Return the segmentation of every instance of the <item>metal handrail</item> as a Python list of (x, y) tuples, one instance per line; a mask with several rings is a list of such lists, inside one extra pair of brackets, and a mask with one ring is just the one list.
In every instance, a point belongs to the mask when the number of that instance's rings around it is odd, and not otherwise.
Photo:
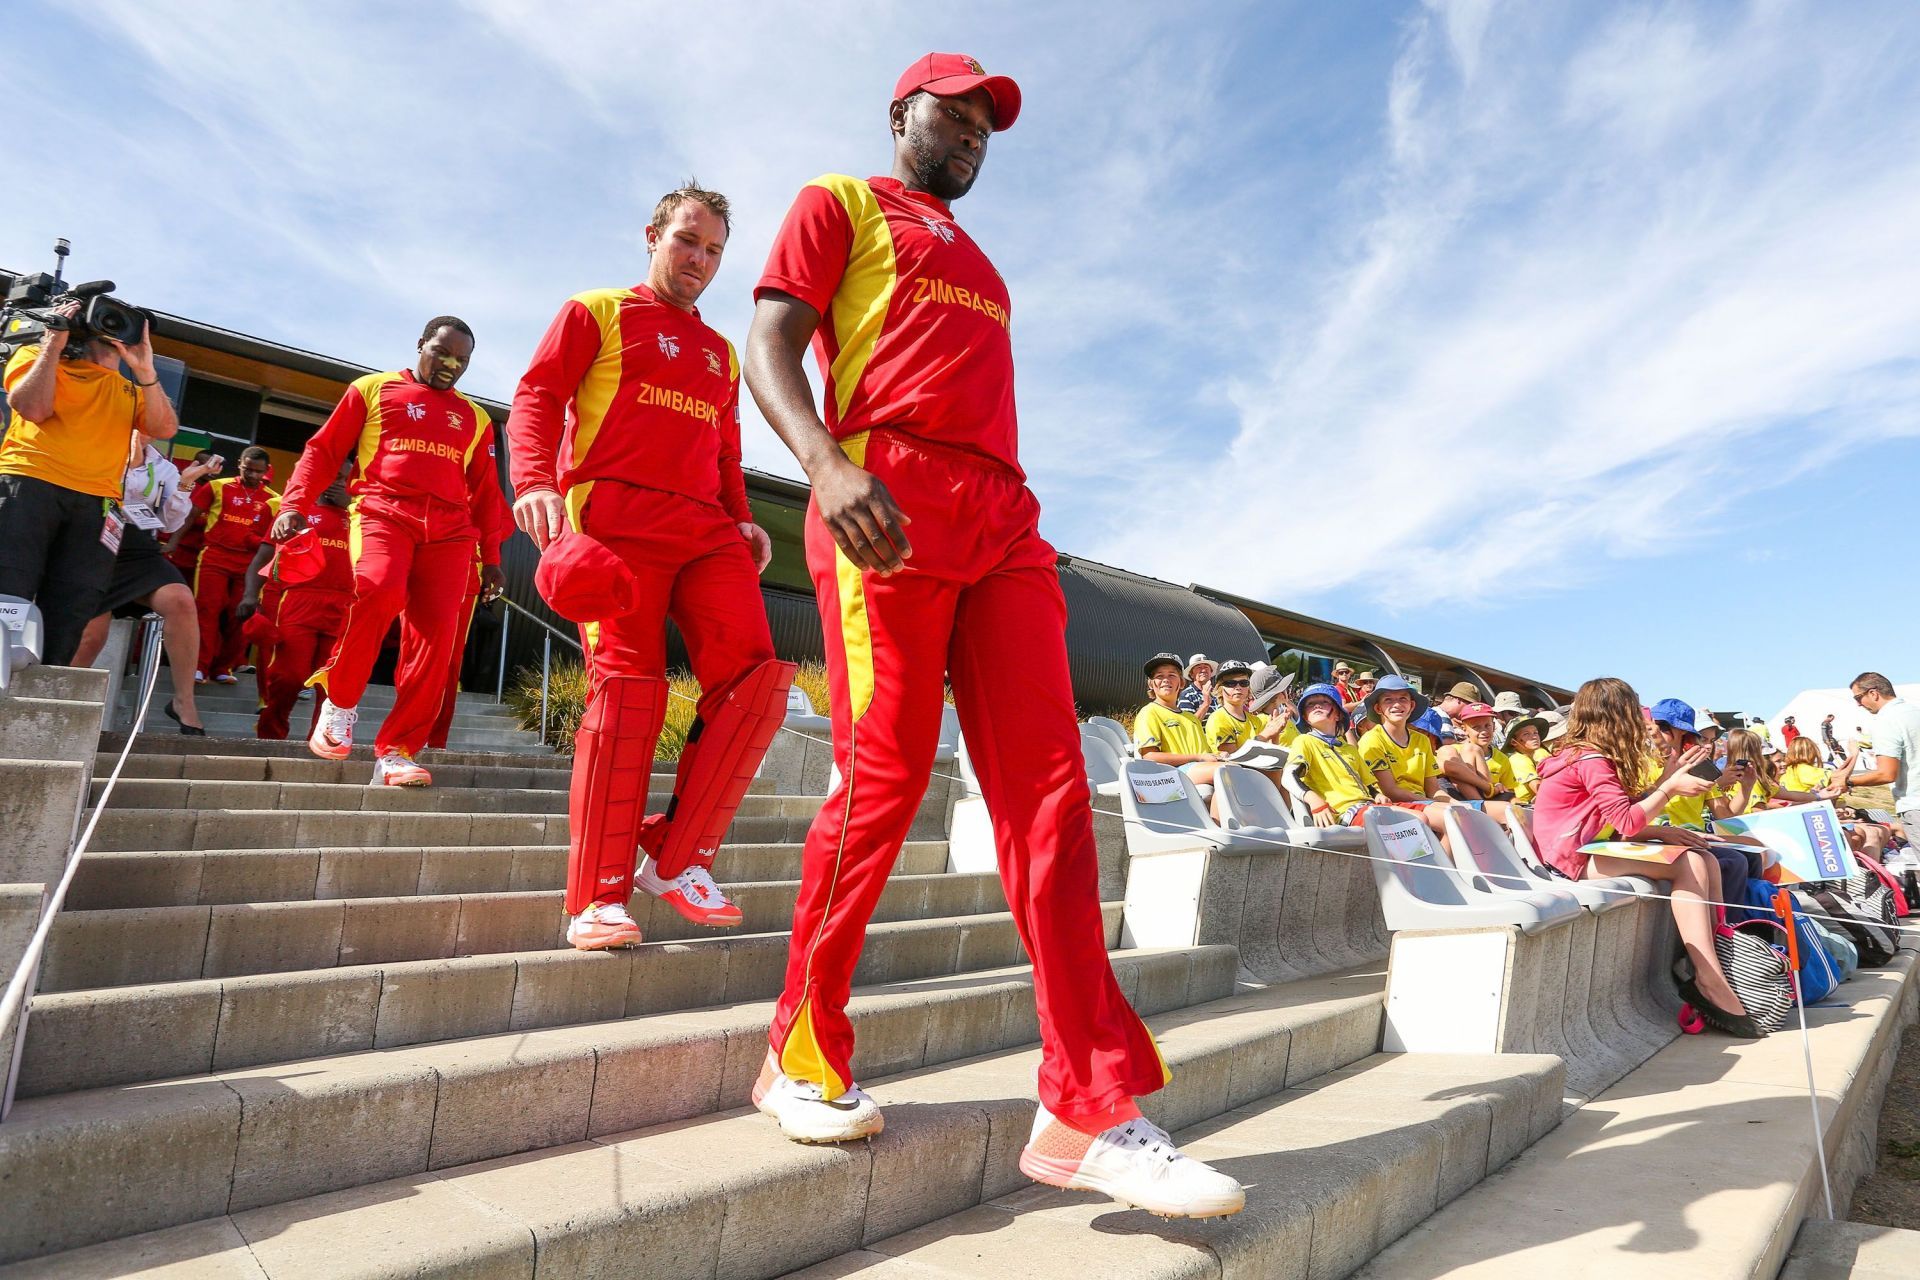
[[(576, 639), (550, 624), (502, 593), (497, 598), (509, 608), (509, 621), (512, 613), (518, 613), (541, 628), (544, 632), (543, 639), (540, 722), (539, 737), (542, 744), (546, 744), (547, 724), (549, 716), (549, 689), (552, 660), (552, 644), (555, 637), (572, 646), (584, 656), (584, 646)], [(505, 663), (505, 626), (503, 622), (503, 632), (498, 690), (504, 691)]]
[(85, 852), (146, 720), (159, 671), (163, 620), (151, 612), (143, 619), (144, 635), (141, 663), (139, 707), (121, 752), (86, 825), (69, 853), (63, 874), (44, 903), (40, 919), (17, 967), (0, 999), (0, 1029), (18, 1013), (17, 1030), (9, 1051), (4, 1093), (0, 1095), (0, 1123), (5, 1120), (13, 1104), (25, 1042), (30, 1008), (27, 989), (37, 972), (45, 944)]

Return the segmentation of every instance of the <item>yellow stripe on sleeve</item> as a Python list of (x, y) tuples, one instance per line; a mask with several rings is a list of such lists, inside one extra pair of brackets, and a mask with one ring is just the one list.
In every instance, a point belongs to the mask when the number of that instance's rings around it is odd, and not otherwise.
[(853, 227), (853, 239), (846, 269), (830, 307), (837, 349), (830, 371), (838, 415), (844, 416), (877, 344), (897, 283), (897, 263), (891, 233), (871, 189), (865, 181), (843, 175), (827, 175), (809, 184), (827, 189), (842, 204)]

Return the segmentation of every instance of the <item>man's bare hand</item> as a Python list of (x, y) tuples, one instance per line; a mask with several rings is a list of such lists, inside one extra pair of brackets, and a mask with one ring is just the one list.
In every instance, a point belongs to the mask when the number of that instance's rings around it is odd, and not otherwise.
[(481, 585), (480, 598), (483, 603), (490, 603), (502, 594), (506, 585), (503, 569), (498, 565), (483, 565), (480, 574)]
[(565, 500), (554, 489), (532, 489), (519, 496), (514, 503), (513, 512), (517, 527), (532, 539), (537, 549), (544, 551), (567, 527)]
[(770, 563), (772, 556), (771, 539), (764, 529), (751, 522), (740, 522), (737, 527), (748, 544), (755, 563), (756, 572), (763, 573)]
[(297, 511), (283, 510), (276, 519), (270, 531), (270, 539), (275, 542), (285, 542), (296, 534), (307, 528), (306, 516)]
[(138, 343), (128, 344), (112, 339), (107, 339), (109, 344), (141, 382), (153, 382), (156, 377), (153, 353), (149, 333), (144, 329)]
[(813, 500), (826, 528), (843, 554), (859, 568), (886, 576), (902, 570), (913, 552), (902, 527), (912, 521), (897, 505), (885, 485), (868, 471), (846, 460), (813, 479)]

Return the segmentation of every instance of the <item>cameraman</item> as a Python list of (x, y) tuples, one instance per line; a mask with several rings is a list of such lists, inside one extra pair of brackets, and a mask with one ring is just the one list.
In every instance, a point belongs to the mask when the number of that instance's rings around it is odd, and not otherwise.
[[(0, 593), (36, 600), (44, 619), (44, 662), (59, 666), (72, 660), (86, 624), (97, 612), (111, 581), (123, 523), (119, 508), (124, 470), (137, 432), (155, 440), (173, 437), (178, 426), (170, 401), (159, 392), (149, 335), (144, 329), (135, 345), (92, 336), (76, 341), (69, 328), (81, 313), (81, 301), (69, 299), (54, 306), (62, 326), (50, 325), (40, 344), (23, 347), (8, 361), (3, 375), (12, 417), (0, 450)], [(117, 370), (122, 362), (134, 373), (131, 383)]]

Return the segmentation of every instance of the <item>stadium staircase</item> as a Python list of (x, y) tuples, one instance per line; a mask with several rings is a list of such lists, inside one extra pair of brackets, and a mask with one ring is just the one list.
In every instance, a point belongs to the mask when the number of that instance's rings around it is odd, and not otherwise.
[[(1235, 947), (1124, 948), (1119, 895), (1106, 908), (1108, 943), (1122, 986), (1156, 1034), (1173, 1077), (1148, 1114), (1252, 1187), (1246, 1212), (1222, 1222), (1166, 1223), (1097, 1198), (1034, 1187), (1015, 1167), (1033, 1112), (1037, 1025), (1029, 973), (996, 876), (948, 871), (949, 786), (936, 779), (877, 911), (856, 981), (857, 1075), (887, 1109), (884, 1136), (848, 1146), (796, 1146), (745, 1104), (783, 973), (803, 835), (822, 798), (754, 784), (718, 861), (749, 922), (731, 934), (697, 930), (642, 897), (634, 906), (648, 943), (626, 953), (578, 954), (562, 946), (567, 760), (531, 754), (437, 752), (432, 790), (370, 789), (364, 761), (320, 762), (293, 744), (187, 739), (165, 732), (138, 740), (53, 932), (28, 1026), (17, 1105), (0, 1130), (0, 1262), (11, 1276), (325, 1277), (990, 1277), (1347, 1276), (1561, 1127), (1566, 1072), (1554, 1056), (1381, 1054), (1383, 964), (1262, 987), (1239, 982)], [(655, 804), (671, 782), (663, 764), (652, 779)]]

